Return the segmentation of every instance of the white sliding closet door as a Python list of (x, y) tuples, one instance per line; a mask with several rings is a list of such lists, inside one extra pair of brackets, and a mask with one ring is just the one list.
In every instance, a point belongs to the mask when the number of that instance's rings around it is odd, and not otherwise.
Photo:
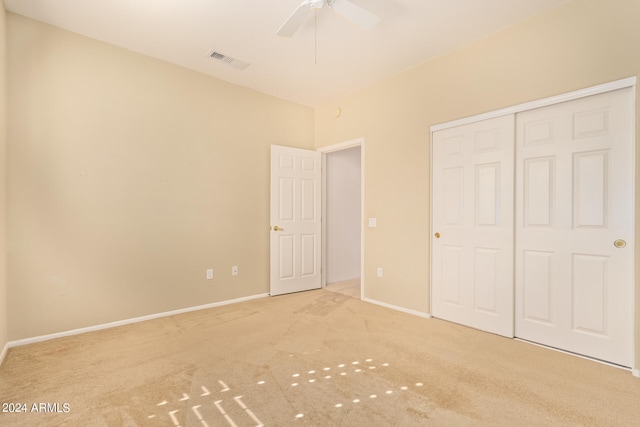
[(633, 141), (633, 88), (627, 88), (521, 113), (517, 115), (516, 232), (516, 336), (521, 338), (626, 366), (632, 366), (633, 326), (633, 259), (634, 249), (633, 222), (634, 184)]
[(513, 256), (514, 116), (510, 115), (439, 131), (433, 133), (432, 150), (433, 195), (432, 216), (433, 233), (431, 238), (432, 258), (432, 314), (436, 317), (506, 336), (513, 337)]

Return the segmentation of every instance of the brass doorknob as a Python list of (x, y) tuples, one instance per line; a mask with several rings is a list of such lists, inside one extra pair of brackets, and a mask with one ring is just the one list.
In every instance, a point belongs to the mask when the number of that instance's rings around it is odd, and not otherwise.
[(275, 231), (283, 231), (284, 229), (277, 226), (274, 226), (273, 229)]
[(440, 237), (440, 233), (438, 232), (436, 232), (434, 236), (435, 236), (435, 238), (439, 239)]
[(626, 241), (621, 239), (619, 239), (614, 241), (614, 246), (617, 248), (624, 248), (626, 245)]

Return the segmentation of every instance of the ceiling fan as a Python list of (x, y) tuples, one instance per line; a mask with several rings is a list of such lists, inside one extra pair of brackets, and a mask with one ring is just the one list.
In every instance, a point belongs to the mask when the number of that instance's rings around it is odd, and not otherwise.
[(277, 35), (291, 37), (299, 28), (307, 18), (310, 12), (325, 7), (329, 7), (348, 20), (365, 29), (371, 29), (380, 21), (380, 17), (348, 0), (303, 0), (302, 2), (277, 32)]

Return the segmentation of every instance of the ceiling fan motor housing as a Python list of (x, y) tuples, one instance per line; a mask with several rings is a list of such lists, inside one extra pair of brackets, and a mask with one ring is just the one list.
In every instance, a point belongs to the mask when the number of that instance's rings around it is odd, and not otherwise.
[(377, 15), (353, 3), (349, 0), (303, 0), (298, 7), (276, 33), (281, 36), (291, 37), (303, 23), (312, 9), (320, 9), (326, 6), (330, 8), (348, 20), (365, 29), (370, 29), (374, 27), (380, 19)]
[[(304, 4), (310, 7), (315, 9), (319, 9), (323, 7), (325, 5), (325, 0), (306, 0)], [(328, 0), (326, 2), (330, 7), (330, 3), (333, 3), (333, 0)]]

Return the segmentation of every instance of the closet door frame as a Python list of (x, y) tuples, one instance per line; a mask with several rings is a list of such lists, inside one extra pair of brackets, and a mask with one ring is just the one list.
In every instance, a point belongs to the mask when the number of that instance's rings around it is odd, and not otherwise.
[(525, 103), (481, 114), (430, 126), (430, 133), (463, 125), (511, 114), (515, 114), (526, 111), (586, 97), (625, 88), (636, 86), (636, 77), (632, 77), (623, 79), (555, 96)]
[[(621, 89), (636, 86), (636, 77), (631, 77), (583, 89), (547, 98), (525, 103), (494, 111), (453, 121), (430, 126), (430, 159), (433, 159), (433, 136), (434, 132), (508, 115), (516, 114), (534, 109), (540, 108)], [(640, 344), (637, 337), (638, 332), (635, 327), (637, 314), (638, 298), (635, 281), (635, 264), (632, 273), (632, 285), (634, 297), (634, 309), (632, 314), (633, 330), (633, 346), (635, 350)], [(433, 273), (433, 241), (432, 236), (435, 231), (433, 220), (433, 168), (431, 164), (430, 171), (431, 205), (430, 216), (430, 255), (431, 259), (430, 270)], [(640, 368), (637, 364), (631, 371), (635, 376), (640, 377)], [(433, 287), (430, 283), (431, 305), (433, 312)], [(635, 123), (632, 130), (634, 142), (635, 140)], [(636, 218), (635, 209), (632, 216)], [(634, 187), (634, 198), (637, 191)], [(634, 364), (637, 360), (634, 353)], [(433, 279), (430, 272), (431, 284)], [(634, 150), (634, 160), (636, 155)]]

